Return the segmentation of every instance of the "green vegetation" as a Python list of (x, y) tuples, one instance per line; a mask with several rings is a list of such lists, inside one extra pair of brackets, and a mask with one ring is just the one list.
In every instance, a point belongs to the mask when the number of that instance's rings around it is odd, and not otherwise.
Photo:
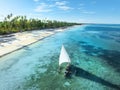
[(55, 21), (50, 20), (46, 20), (32, 19), (27, 19), (26, 16), (19, 16), (13, 17), (13, 15), (11, 14), (9, 15), (6, 16), (8, 17), (5, 17), (4, 21), (0, 22), (0, 34), (8, 34), (17, 32), (21, 32), (29, 30), (43, 29), (52, 28), (56, 28), (70, 26), (75, 25), (78, 23), (73, 23), (63, 22), (57, 21), (53, 20)]

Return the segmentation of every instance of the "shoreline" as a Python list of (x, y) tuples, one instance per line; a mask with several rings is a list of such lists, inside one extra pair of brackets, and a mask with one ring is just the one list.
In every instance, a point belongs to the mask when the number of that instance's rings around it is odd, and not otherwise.
[(11, 34), (4, 36), (5, 35), (0, 35), (0, 58), (11, 53), (21, 49), (25, 47), (35, 43), (46, 38), (59, 32), (61, 32), (67, 30), (68, 28), (75, 27), (73, 26), (69, 27), (63, 28), (49, 29), (37, 30), (22, 32)]

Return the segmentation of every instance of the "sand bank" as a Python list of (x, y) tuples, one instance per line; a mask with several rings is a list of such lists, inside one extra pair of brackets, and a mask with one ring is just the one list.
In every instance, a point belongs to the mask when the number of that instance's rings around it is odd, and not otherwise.
[(18, 33), (7, 35), (3, 36), (5, 35), (0, 35), (0, 57), (1, 57), (15, 51), (20, 49), (26, 46), (34, 43), (38, 41), (43, 39), (44, 38), (52, 35), (58, 32), (64, 31), (66, 29), (47, 29), (45, 30), (37, 30), (24, 32)]

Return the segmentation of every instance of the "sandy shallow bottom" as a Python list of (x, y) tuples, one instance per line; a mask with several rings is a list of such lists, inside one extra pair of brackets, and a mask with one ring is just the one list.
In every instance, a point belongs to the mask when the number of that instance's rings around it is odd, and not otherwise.
[[(71, 28), (66, 31), (59, 33), (44, 39), (36, 43), (26, 47), (20, 50), (7, 55), (1, 58), (0, 59), (0, 86), (1, 90), (54, 90), (119, 90), (120, 82), (120, 60), (119, 62), (120, 54), (120, 48), (119, 50), (120, 43), (118, 42), (119, 38), (119, 37), (114, 35), (118, 35), (119, 31), (109, 32), (108, 34), (104, 35), (105, 32), (93, 31), (90, 30), (90, 28), (88, 32), (86, 28), (90, 27), (92, 26), (81, 26), (77, 27)], [(66, 79), (63, 74), (58, 74), (58, 60), (60, 52), (61, 46), (63, 43), (65, 47), (77, 72), (73, 75), (71, 79)]]

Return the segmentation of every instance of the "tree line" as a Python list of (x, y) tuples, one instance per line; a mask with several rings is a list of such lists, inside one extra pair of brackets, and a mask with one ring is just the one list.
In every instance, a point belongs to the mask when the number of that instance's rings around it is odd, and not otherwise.
[(7, 15), (1, 23), (0, 21), (0, 32), (1, 36), (3, 34), (8, 34), (13, 33), (26, 31), (31, 30), (35, 30), (39, 29), (40, 31), (40, 29), (55, 28), (70, 26), (78, 24), (76, 23), (72, 23), (64, 22), (53, 20), (54, 21), (50, 20), (42, 20), (31, 18), (33, 19), (27, 19), (26, 16), (19, 16), (13, 17), (13, 15), (11, 14), (9, 15)]

